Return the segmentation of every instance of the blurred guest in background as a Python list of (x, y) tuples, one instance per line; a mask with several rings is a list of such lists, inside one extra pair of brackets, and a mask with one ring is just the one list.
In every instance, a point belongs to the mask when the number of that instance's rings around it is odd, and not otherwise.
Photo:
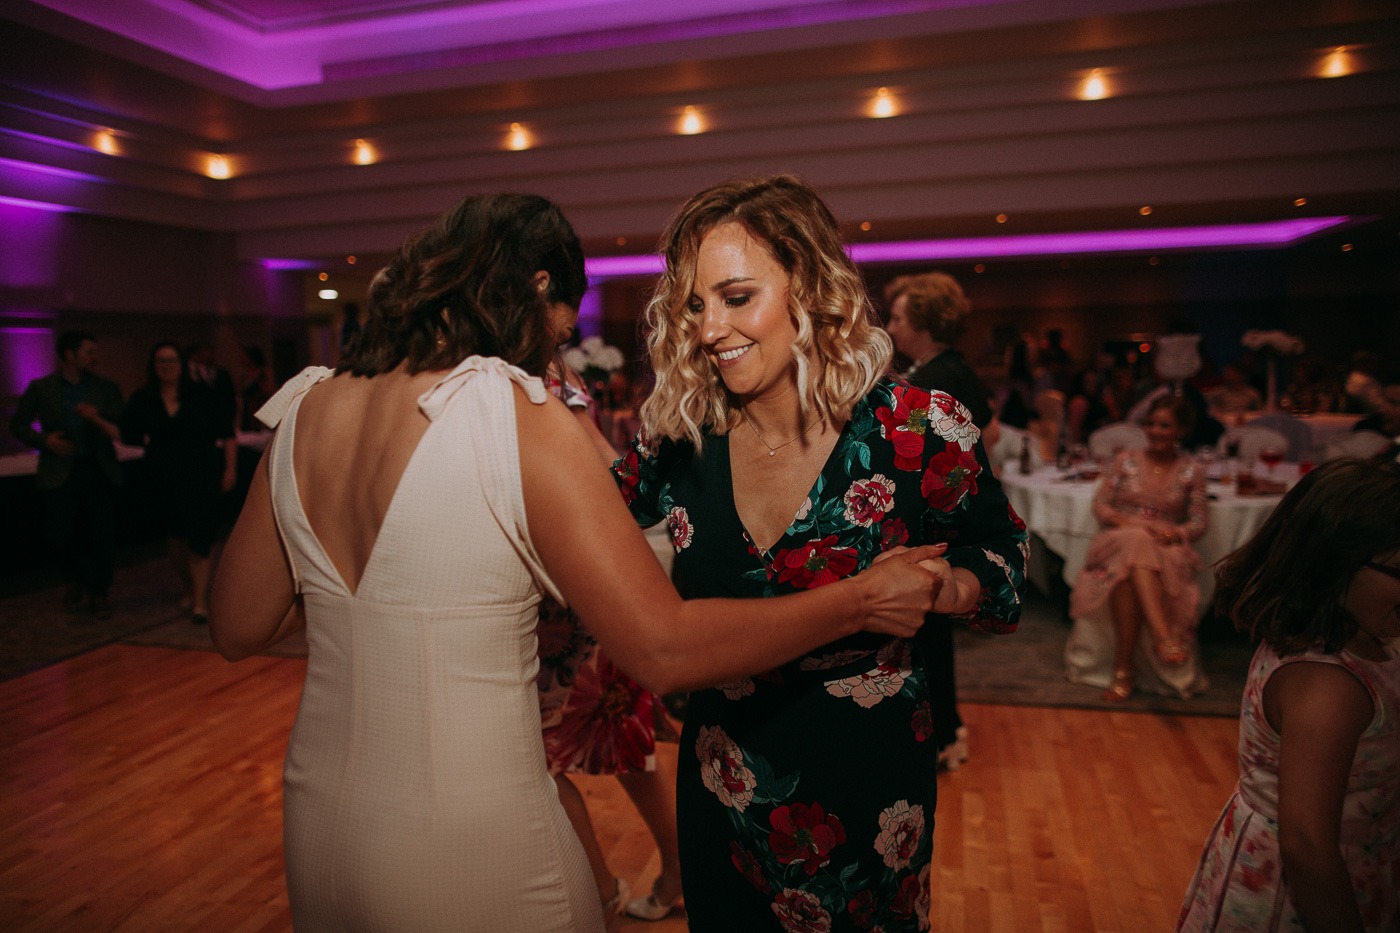
[(1378, 377), (1380, 369), (1380, 358), (1376, 353), (1366, 350), (1359, 350), (1353, 354), (1349, 370), (1343, 384), (1345, 412), (1371, 414), (1378, 410), (1380, 402), (1380, 381)]
[[(912, 362), (902, 374), (912, 386), (944, 392), (961, 402), (982, 434), (983, 447), (989, 450), (997, 444), (999, 429), (984, 386), (956, 348), (971, 307), (959, 282), (944, 272), (896, 277), (884, 290), (890, 309), (886, 329), (898, 353)], [(933, 715), (934, 741), (939, 751), (939, 766), (954, 770), (968, 758), (967, 731), (957, 710), (953, 631), (951, 626), (940, 626), (929, 639), (930, 690)]]
[(271, 369), (261, 348), (249, 344), (243, 350), (237, 381), (238, 418), (236, 430), (244, 432), (257, 432), (267, 430), (255, 417), (257, 411), (271, 396), (276, 387)]
[(1105, 391), (1105, 382), (1102, 370), (1092, 367), (1086, 367), (1075, 376), (1071, 393), (1066, 404), (1066, 431), (1068, 442), (1072, 444), (1084, 444), (1092, 432), (1111, 421), (1110, 410), (1104, 399)]
[(216, 362), (213, 347), (204, 341), (191, 345), (186, 352), (186, 365), (191, 382), (209, 389), (213, 393), (218, 406), (219, 418), (227, 420), (230, 430), (234, 428), (237, 411), (237, 394), (231, 374)]
[[(1066, 666), (1071, 681), (1106, 687), (1103, 697), (1109, 701), (1124, 701), (1133, 693), (1140, 673), (1151, 680), (1151, 690), (1188, 697), (1206, 687), (1193, 650), (1200, 592), (1196, 577), (1201, 561), (1191, 545), (1207, 528), (1205, 477), (1202, 467), (1179, 447), (1189, 430), (1194, 411), (1184, 398), (1167, 393), (1150, 404), (1146, 426), (1149, 447), (1140, 451), (1123, 451), (1116, 455), (1094, 495), (1094, 511), (1103, 529), (1091, 542), (1084, 566), (1071, 590), (1070, 609), (1075, 624), (1066, 647)], [(1144, 640), (1139, 632), (1145, 624), (1152, 637)]]
[(207, 622), (212, 550), (218, 531), (220, 493), (230, 491), (236, 483), (236, 446), (231, 421), (218, 398), (211, 389), (193, 380), (176, 344), (162, 340), (150, 352), (146, 384), (133, 394), (122, 422), (122, 434), (127, 443), (146, 447), (144, 470), (149, 486), (149, 496), (169, 540), (171, 555), (188, 589), (187, 602), (195, 624)]
[(89, 609), (101, 619), (111, 615), (107, 594), (112, 580), (116, 529), (116, 496), (123, 479), (113, 444), (118, 439), (123, 407), (122, 395), (116, 384), (95, 374), (96, 340), (90, 333), (70, 330), (60, 335), (55, 345), (60, 367), (50, 375), (31, 381), (22, 394), (10, 424), (12, 434), (27, 446), (39, 449), (36, 486), (43, 500), (42, 540), (56, 556), (62, 574), (68, 585), (64, 597), (65, 608), (78, 611), (86, 600)]
[(1237, 363), (1225, 364), (1221, 372), (1221, 381), (1219, 385), (1209, 389), (1204, 393), (1210, 413), (1215, 418), (1223, 423), (1234, 423), (1237, 416), (1250, 411), (1256, 411), (1262, 407), (1262, 397), (1258, 390), (1248, 384), (1246, 374)]

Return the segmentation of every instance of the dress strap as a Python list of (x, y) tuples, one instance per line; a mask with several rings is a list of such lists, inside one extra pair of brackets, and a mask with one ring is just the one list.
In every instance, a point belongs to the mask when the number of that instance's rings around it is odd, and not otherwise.
[(275, 429), (285, 416), (293, 401), (315, 385), (334, 375), (334, 370), (323, 366), (309, 366), (289, 380), (255, 413), (255, 417), (269, 428)]
[(548, 393), (541, 379), (529, 375), (517, 366), (512, 365), (497, 357), (473, 355), (466, 358), (436, 384), (421, 395), (418, 400), (419, 409), (431, 420), (435, 420), (441, 416), (450, 401), (473, 376), (483, 373), (490, 373), (504, 376), (521, 387), (532, 404), (542, 404), (548, 399)]

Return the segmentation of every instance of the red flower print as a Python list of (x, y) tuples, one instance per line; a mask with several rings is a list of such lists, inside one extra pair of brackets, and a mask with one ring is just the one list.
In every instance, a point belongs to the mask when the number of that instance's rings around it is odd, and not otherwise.
[(902, 879), (892, 907), (900, 917), (916, 917), (919, 930), (929, 930), (928, 914), (930, 905), (930, 893), (929, 889), (930, 869), (926, 865), (917, 875), (909, 874)]
[(574, 680), (572, 690), (563, 708), (559, 725), (545, 733), (545, 742), (553, 760), (568, 761), (588, 773), (644, 770), (653, 748), (648, 725), (654, 721), (653, 695), (627, 676), (604, 655), (597, 655), (594, 664), (581, 666)]
[(813, 589), (835, 582), (853, 572), (857, 564), (857, 551), (852, 547), (836, 547), (837, 535), (830, 535), (818, 541), (810, 541), (800, 547), (779, 552), (772, 563), (778, 570), (779, 583), (790, 583), (798, 588)]
[(948, 442), (942, 451), (932, 457), (922, 479), (921, 492), (931, 507), (939, 511), (950, 512), (968, 495), (975, 495), (977, 491), (977, 478), (981, 468), (971, 450), (963, 450), (956, 442)]
[(1017, 531), (1023, 531), (1027, 528), (1024, 520), (1019, 516), (1008, 501), (1007, 507), (1008, 517)]
[(911, 717), (911, 725), (916, 741), (921, 742), (927, 741), (932, 736), (933, 728), (930, 704), (926, 701), (922, 701)]
[(898, 469), (915, 470), (920, 469), (925, 437), (929, 422), (930, 393), (925, 390), (904, 386), (895, 386), (892, 390), (894, 408), (882, 406), (874, 412), (881, 425), (881, 436), (889, 440), (895, 449), (895, 465)]
[(845, 507), (844, 516), (847, 522), (859, 527), (870, 527), (881, 522), (894, 503), (895, 484), (882, 474), (877, 474), (868, 480), (857, 480), (848, 488), (843, 499)]
[(876, 905), (873, 892), (869, 890), (862, 890), (848, 902), (847, 911), (855, 927), (859, 930), (871, 930), (875, 921)]
[(781, 864), (799, 863), (808, 877), (813, 876), (819, 868), (829, 862), (831, 849), (845, 841), (844, 828), (837, 817), (827, 815), (820, 804), (807, 805), (796, 803), (776, 807), (770, 816), (770, 823), (773, 828), (769, 835), (769, 845)]
[(751, 803), (757, 783), (755, 775), (744, 763), (742, 751), (728, 736), (722, 728), (701, 726), (696, 743), (696, 755), (700, 764), (702, 783), (726, 806), (742, 811)]
[(742, 847), (738, 842), (731, 842), (731, 861), (735, 868), (745, 879), (752, 886), (765, 895), (771, 891), (771, 886), (763, 874), (762, 869), (756, 856)]
[(881, 831), (873, 846), (882, 855), (885, 866), (897, 870), (907, 868), (923, 835), (925, 825), (923, 807), (918, 804), (911, 804), (905, 800), (900, 800), (890, 807), (884, 809), (878, 818)]
[(614, 464), (613, 470), (625, 503), (630, 505), (637, 497), (637, 488), (640, 480), (639, 469), (639, 458), (635, 448), (629, 450), (625, 457)]
[(778, 918), (785, 933), (828, 933), (831, 929), (831, 916), (822, 906), (819, 899), (809, 892), (788, 888), (778, 894), (771, 906), (772, 911)]
[(694, 532), (694, 527), (685, 508), (677, 506), (671, 509), (668, 515), (668, 525), (674, 550), (678, 553), (690, 545)]
[(881, 541), (880, 548), (882, 552), (906, 544), (909, 539), (909, 534), (906, 526), (902, 519), (894, 518), (884, 522), (881, 526)]

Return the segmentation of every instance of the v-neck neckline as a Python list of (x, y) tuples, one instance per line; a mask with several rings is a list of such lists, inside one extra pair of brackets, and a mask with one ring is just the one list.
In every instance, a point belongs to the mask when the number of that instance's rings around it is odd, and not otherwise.
[(735, 491), (731, 448), (729, 434), (717, 435), (716, 439), (723, 439), (722, 476), (730, 512), (745, 538), (766, 561), (774, 550), (791, 532), (792, 526), (797, 522), (803, 503), (815, 508), (814, 494), (829, 470), (833, 459), (841, 448), (855, 420), (855, 411), (842, 427), (831, 449), (813, 479), (804, 497), (776, 540), (766, 547), (760, 544), (748, 528), (739, 512)]

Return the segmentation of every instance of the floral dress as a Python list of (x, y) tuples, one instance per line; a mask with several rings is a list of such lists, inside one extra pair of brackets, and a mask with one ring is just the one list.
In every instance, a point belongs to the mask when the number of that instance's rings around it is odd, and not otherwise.
[(1286, 663), (1329, 663), (1345, 667), (1365, 686), (1376, 709), (1371, 723), (1361, 735), (1349, 775), (1341, 815), (1340, 844), (1366, 932), (1400, 931), (1400, 659), (1371, 661), (1345, 651), (1334, 654), (1312, 651), (1282, 659), (1266, 644), (1261, 644), (1254, 656), (1242, 702), (1239, 748), (1240, 780), (1211, 833), (1182, 908), (1177, 929), (1191, 933), (1262, 933), (1304, 930), (1283, 876), (1277, 823), (1280, 738), (1264, 717), (1263, 690), (1271, 675)]
[[(693, 931), (926, 930), (937, 763), (921, 642), (861, 632), (773, 670), (691, 695), (680, 744), (678, 805), (682, 874), (690, 926)], [(668, 520), (676, 556), (672, 578), (685, 598), (773, 596), (818, 587), (857, 573), (892, 545), (949, 542), (948, 562), (972, 571), (982, 583), (978, 602), (963, 623), (991, 632), (1014, 631), (1023, 590), (1026, 535), (989, 468), (966, 410), (946, 395), (884, 381), (858, 403), (806, 500), (784, 535), (766, 552), (754, 545), (734, 507), (727, 435), (707, 435), (702, 456), (689, 442), (637, 440), (613, 469), (639, 524)], [(935, 616), (928, 626), (950, 624)]]
[[(655, 741), (676, 741), (677, 734), (660, 699), (616, 667), (574, 613), (546, 594), (541, 601), (537, 631), (540, 664), (537, 681), (546, 758), (551, 774), (572, 773), (603, 775), (655, 770)], [(549, 377), (545, 386), (571, 409), (589, 410), (593, 402), (581, 386)]]

